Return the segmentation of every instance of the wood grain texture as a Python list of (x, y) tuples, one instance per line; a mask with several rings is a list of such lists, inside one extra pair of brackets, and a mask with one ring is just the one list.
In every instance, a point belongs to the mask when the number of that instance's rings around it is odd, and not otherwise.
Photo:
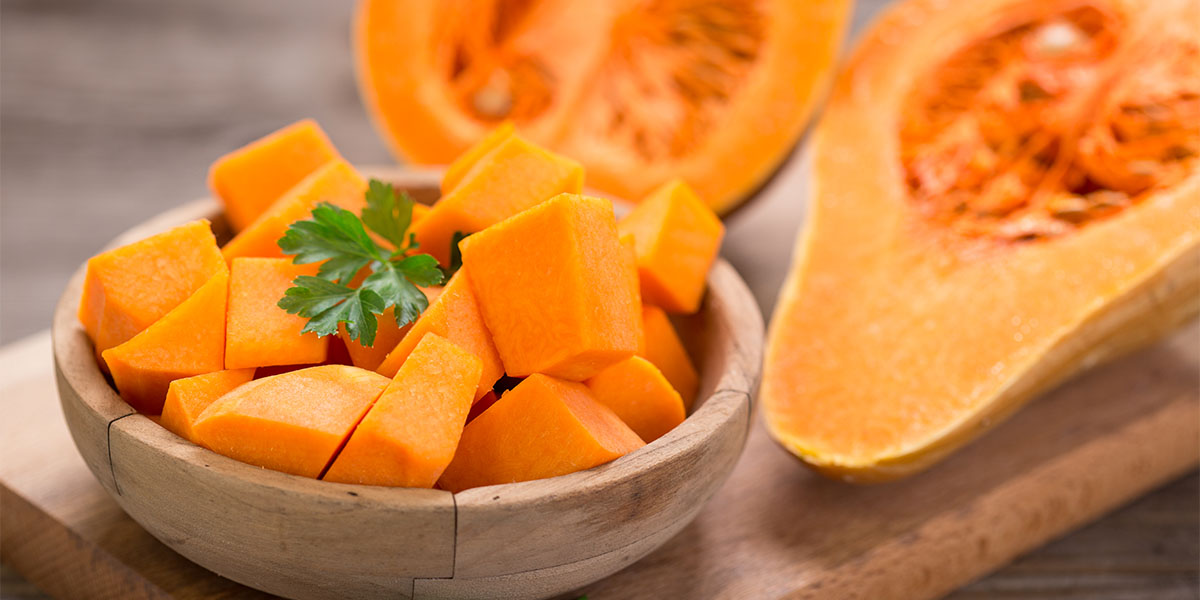
[[(1193, 467), (1200, 452), (1200, 407), (1195, 400), (1200, 331), (1194, 323), (1167, 343), (1086, 376), (1038, 401), (1005, 425), (933, 470), (909, 480), (880, 486), (849, 487), (788, 466), (796, 460), (772, 444), (758, 425), (737, 470), (703, 515), (678, 538), (637, 565), (638, 578), (611, 578), (589, 591), (596, 597), (622, 598), (635, 594), (705, 598), (707, 590), (720, 590), (719, 598), (912, 598), (937, 596), (982, 573), (981, 564), (1005, 561), (1140, 492)], [(728, 549), (716, 555), (693, 550), (710, 545)], [(682, 588), (678, 570), (690, 574)]]
[(114, 497), (126, 512), (137, 517), (146, 530), (178, 552), (225, 577), (293, 598), (376, 597), (411, 598), (412, 576), (449, 577), (454, 574), (455, 502), (449, 493), (435, 490), (407, 490), (401, 495), (384, 488), (320, 483), (265, 470), (255, 470), (186, 442), (161, 435), (162, 427), (142, 416), (136, 415), (113, 422), (110, 434), (113, 473), (121, 492)]
[[(355, 162), (380, 162), (389, 158), (361, 108), (349, 68), (349, 12), (343, 3), (318, 0), (215, 0), (185, 4), (147, 0), (5, 0), (0, 10), (0, 170), (0, 342), (9, 343), (47, 326), (57, 297), (76, 266), (121, 231), (178, 201), (204, 194), (204, 170), (212, 158), (275, 127), (308, 115), (318, 119), (345, 155)], [(954, 594), (952, 598), (1194, 599), (1200, 597), (1200, 511), (1196, 510), (1200, 476), (1193, 474), (1074, 534), (1058, 540)], [(81, 540), (121, 541), (107, 546), (109, 559), (88, 561), (87, 581), (105, 581), (97, 566), (113, 561), (137, 566), (155, 585), (183, 597), (251, 597), (245, 589), (224, 579), (194, 576), (205, 573), (146, 534), (108, 498), (74, 451), (53, 398), (47, 339), (38, 347), (25, 344), (2, 352), (5, 374), (22, 373), (22, 382), (3, 381), (0, 401), (30, 397), (16, 413), (6, 401), (0, 457), (21, 456), (21, 463), (0, 459), (6, 485), (15, 471), (33, 499), (73, 525)], [(773, 182), (758, 201), (733, 218), (723, 253), (746, 278), (767, 315), (783, 277), (787, 252), (802, 216), (803, 184), (792, 170)], [(702, 544), (724, 525), (711, 506), (667, 546)], [(0, 598), (43, 598), (13, 571), (7, 539), (0, 577)], [(39, 573), (42, 582), (73, 581), (65, 555), (21, 571)], [(860, 31), (887, 0), (858, 0), (853, 30)], [(669, 571), (667, 548), (638, 563), (649, 575)], [(750, 450), (761, 446), (760, 432), (752, 430)], [(47, 427), (4, 427), (16, 423), (50, 423)], [(728, 493), (724, 488), (714, 499), (720, 504)], [(71, 492), (55, 491), (63, 481)], [(9, 502), (0, 513), (9, 519)]]
[[(194, 599), (220, 597), (259, 598), (264, 596), (210, 573), (167, 548), (126, 515), (104, 490), (73, 444), (59, 406), (51, 394), (55, 387), (50, 337), (45, 332), (1, 349), (0, 401), (7, 416), (0, 423), (0, 490), (3, 494), (0, 513), (0, 556), (43, 590), (61, 598), (181, 598)], [(17, 585), (5, 579), (4, 596)]]

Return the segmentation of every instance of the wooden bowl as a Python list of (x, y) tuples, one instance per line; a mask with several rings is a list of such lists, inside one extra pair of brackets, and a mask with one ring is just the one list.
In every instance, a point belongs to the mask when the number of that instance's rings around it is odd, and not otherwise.
[[(374, 487), (324, 482), (259, 468), (230, 459), (185, 441), (134, 410), (117, 395), (97, 366), (91, 345), (76, 317), (85, 268), (76, 271), (57, 305), (52, 334), (58, 389), (66, 421), (80, 453), (98, 480), (128, 514), (170, 548), (207, 569), (256, 589), (291, 598), (542, 598), (570, 592), (633, 563), (681, 530), (729, 475), (742, 449), (750, 421), (753, 393), (760, 371), (763, 325), (758, 305), (731, 265), (719, 260), (709, 275), (709, 291), (700, 312), (676, 323), (701, 375), (701, 393), (690, 416), (670, 433), (630, 455), (590, 470), (542, 480), (477, 488), (454, 494), (437, 490)], [(205, 199), (168, 212), (125, 233), (113, 243), (119, 246), (202, 216), (212, 220), (219, 237), (228, 233), (216, 202)], [(383, 174), (425, 202), (437, 197), (436, 174), (394, 171)]]

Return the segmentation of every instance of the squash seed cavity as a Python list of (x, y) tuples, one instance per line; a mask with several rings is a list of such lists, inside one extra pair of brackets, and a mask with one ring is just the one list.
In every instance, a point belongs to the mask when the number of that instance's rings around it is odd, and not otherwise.
[(906, 98), (900, 132), (901, 153), (911, 201), (922, 215), (964, 236), (1008, 242), (1028, 242), (1055, 238), (1121, 212), (1156, 191), (1174, 186), (1196, 171), (1200, 152), (1200, 45), (1189, 25), (1153, 14), (1122, 15), (1096, 2), (1036, 21), (1022, 23), (961, 49), (919, 82)]
[[(607, 143), (627, 147), (649, 161), (682, 156), (694, 151), (721, 119), (723, 113), (758, 60), (763, 47), (767, 18), (758, 2), (746, 0), (646, 0), (613, 5), (607, 26), (592, 24), (581, 35), (608, 36), (603, 40), (587, 40), (561, 35), (533, 35), (539, 29), (564, 27), (564, 20), (554, 16), (571, 14), (571, 3), (530, 0), (446, 2), (437, 51), (444, 52), (448, 81), (464, 112), (483, 123), (511, 120), (520, 125), (542, 117), (558, 103), (575, 99), (579, 107), (573, 127)], [(555, 71), (564, 65), (585, 63), (561, 60), (561, 54), (581, 51), (575, 45), (599, 48), (577, 94), (561, 89), (571, 74)], [(562, 41), (538, 45), (524, 42), (535, 39)]]

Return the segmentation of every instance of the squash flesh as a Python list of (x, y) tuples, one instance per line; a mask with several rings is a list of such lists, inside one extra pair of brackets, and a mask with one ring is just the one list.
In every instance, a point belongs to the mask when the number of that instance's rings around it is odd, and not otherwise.
[(423, 338), (433, 334), (444, 337), (452, 343), (477, 357), (482, 362), (482, 370), (474, 400), (481, 400), (503, 374), (504, 369), (494, 343), (492, 336), (484, 323), (476, 296), (472, 290), (467, 271), (461, 268), (451, 279), (423, 313), (408, 329), (404, 336), (386, 356), (375, 370), (384, 376), (394, 377)]
[(399, 156), (421, 163), (448, 163), (501, 122), (512, 121), (523, 135), (585, 163), (592, 187), (623, 197), (638, 199), (669, 179), (683, 177), (719, 213), (727, 213), (745, 200), (776, 170), (798, 139), (816, 101), (823, 93), (850, 11), (850, 0), (758, 0), (626, 2), (437, 2), (367, 0), (360, 3), (353, 34), (361, 93), (381, 132)]
[(287, 312), (278, 306), (279, 299), (283, 297), (297, 276), (317, 276), (318, 264), (297, 265), (285, 258), (255, 258), (239, 257), (232, 260), (229, 290), (229, 300), (225, 323), (225, 369), (317, 364), (327, 361), (330, 337), (318, 337), (315, 332), (301, 333), (308, 321), (304, 318)]
[(183, 438), (196, 443), (197, 439), (192, 428), (199, 415), (222, 396), (239, 386), (253, 380), (255, 373), (255, 369), (239, 369), (235, 370), (223, 370), (172, 381), (169, 386), (161, 417), (162, 426)]
[[(1084, 366), (1152, 340), (1198, 310), (1195, 294), (1200, 262), (1200, 180), (1195, 172), (1178, 184), (1151, 194), (1118, 214), (1052, 239), (1024, 245), (965, 238), (914, 210), (896, 165), (902, 99), (912, 83), (912, 65), (935, 64), (941, 57), (931, 49), (961, 45), (998, 20), (1046, 10), (1029, 2), (993, 0), (957, 5), (935, 16), (926, 2), (907, 2), (880, 23), (852, 59), (815, 134), (808, 219), (775, 314), (768, 344), (762, 394), (767, 424), (775, 438), (805, 461), (831, 474), (859, 480), (887, 480), (921, 470), (999, 421), (1033, 396)], [(922, 28), (909, 25), (915, 15), (924, 15)]]
[(330, 161), (339, 158), (339, 154), (318, 124), (311, 120), (305, 119), (285, 127), (221, 157), (211, 165), (209, 173), (209, 188), (223, 204), (227, 218), (236, 232), (250, 225), (281, 196), (315, 170)]
[(132, 244), (106, 252), (89, 259), (79, 313), (79, 318), (95, 347), (96, 356), (99, 360), (102, 352), (126, 342), (183, 302), (214, 275), (227, 270), (207, 220), (197, 220)]
[(638, 354), (656, 366), (676, 391), (680, 394), (685, 410), (690, 410), (698, 394), (699, 384), (698, 374), (683, 344), (666, 314), (662, 309), (649, 305), (643, 305), (642, 318), (645, 342)]
[(323, 480), (357, 484), (431, 488), (453, 458), (474, 396), (483, 365), (478, 358), (436, 334), (424, 337), (350, 436), (345, 446), (332, 462)]
[(485, 323), (508, 376), (521, 377), (539, 373), (579, 382), (636, 353), (641, 335), (641, 302), (627, 262), (628, 255), (619, 238), (616, 221), (610, 201), (570, 194), (562, 194), (467, 238), (462, 244), (463, 270), (467, 271)]
[(222, 370), (225, 346), (224, 327), (230, 276), (228, 271), (220, 270), (185, 300), (161, 318), (126, 342), (104, 351), (101, 355), (122, 398), (139, 411), (148, 414), (161, 414), (170, 383), (174, 380)]
[(476, 487), (551, 477), (590, 468), (616, 459), (643, 446), (645, 442), (604, 405), (598, 402), (583, 384), (536, 374), (524, 380), (466, 426), (454, 457), (438, 482), (439, 488), (454, 492)]
[(698, 310), (704, 293), (707, 274), (718, 253), (725, 229), (718, 217), (707, 208), (683, 182), (675, 180), (660, 187), (619, 221), (621, 235), (633, 235), (635, 242), (635, 253), (643, 301), (674, 313), (693, 313)]
[(239, 257), (284, 258), (278, 243), (293, 222), (310, 218), (312, 210), (322, 203), (329, 203), (358, 214), (365, 204), (364, 195), (368, 185), (355, 168), (342, 159), (336, 159), (312, 172), (279, 198), (224, 246), (221, 251), (226, 260), (230, 262)]
[(607, 368), (584, 382), (597, 400), (609, 408), (639, 436), (648, 443), (664, 435), (685, 419), (685, 408), (681, 397), (655, 365), (642, 357), (634, 356)]
[(205, 409), (194, 424), (193, 431), (201, 445), (242, 462), (305, 477), (318, 478), (327, 467), (360, 421), (389, 384), (389, 378), (353, 366), (327, 365), (299, 370), (253, 381), (236, 388)]
[(556, 155), (513, 135), (498, 142), (495, 148), (479, 157), (475, 163), (413, 228), (413, 233), (423, 252), (429, 253), (445, 265), (449, 264), (451, 239), (455, 233), (473, 234), (562, 193), (580, 193), (585, 172), (576, 161)]

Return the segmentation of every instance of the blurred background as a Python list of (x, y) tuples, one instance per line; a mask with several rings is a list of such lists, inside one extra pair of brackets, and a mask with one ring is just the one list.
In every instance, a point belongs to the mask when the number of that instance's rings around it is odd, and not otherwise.
[(349, 58), (350, 2), (280, 0), (177, 2), (146, 0), (4, 0), (0, 22), (0, 149), (2, 192), (0, 264), (0, 342), (9, 342), (47, 327), (54, 301), (73, 269), (120, 232), (149, 216), (206, 194), (205, 178), (208, 165), (218, 156), (299, 118), (315, 117), (343, 154), (354, 163), (383, 163), (391, 160), (367, 119), (359, 101)]
[[(350, 3), (325, 0), (210, 0), (193, 2), (150, 0), (4, 0), (0, 8), (0, 343), (8, 343), (47, 328), (55, 301), (72, 272), (118, 233), (155, 214), (206, 194), (205, 177), (208, 166), (217, 156), (302, 117), (316, 118), (351, 163), (387, 163), (392, 160), (369, 122), (359, 100), (351, 66), (349, 44)], [(1200, 479), (1193, 474), (1090, 526), (1037, 551), (993, 575), (955, 594), (953, 598), (1200, 598), (1200, 517), (1197, 510)], [(798, 168), (778, 176), (759, 199), (732, 218), (725, 254), (743, 272), (753, 271), (755, 254), (790, 249), (798, 223), (771, 219), (767, 210), (772, 204), (803, 201), (796, 196)], [(747, 277), (768, 314), (783, 273), (760, 272)], [(8, 568), (3, 568), (0, 595), (5, 599), (42, 597)], [(852, 34), (856, 34), (887, 2), (883, 0), (858, 0)]]

